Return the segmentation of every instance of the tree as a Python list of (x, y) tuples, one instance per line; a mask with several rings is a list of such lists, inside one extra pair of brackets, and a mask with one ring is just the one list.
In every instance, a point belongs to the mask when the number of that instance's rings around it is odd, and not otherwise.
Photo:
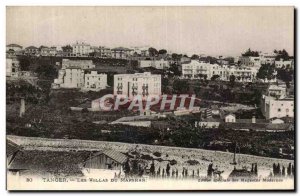
[(36, 68), (35, 72), (39, 74), (40, 76), (44, 76), (44, 77), (53, 79), (54, 78), (57, 76), (57, 72), (56, 68), (53, 65), (47, 64), (43, 65), (40, 65)]
[(290, 83), (293, 79), (294, 74), (293, 70), (280, 68), (280, 69), (277, 70), (277, 78), (284, 81), (286, 84), (288, 89), (290, 87)]
[(259, 56), (259, 52), (257, 51), (253, 51), (249, 48), (246, 52), (242, 54), (242, 56), (247, 57), (258, 57)]
[(188, 93), (189, 89), (189, 85), (187, 81), (185, 80), (175, 80), (173, 83), (173, 89), (175, 92), (176, 93)]
[(181, 74), (181, 72), (179, 70), (179, 66), (177, 64), (173, 63), (170, 65), (169, 71), (174, 72), (172, 73), (176, 76), (180, 76)]
[(211, 77), (211, 81), (213, 81), (220, 77), (219, 75), (214, 75)]
[(160, 174), (161, 172), (160, 173), (161, 169), (160, 166), (157, 171), (157, 176), (158, 176), (162, 175)]
[(217, 58), (209, 56), (206, 57), (206, 62), (212, 64), (216, 64), (217, 62)]
[(192, 60), (198, 60), (199, 59), (199, 55), (193, 54), (191, 57)]
[(213, 171), (213, 165), (211, 162), (208, 167), (207, 173), (207, 177), (210, 178), (212, 177)]
[(171, 58), (172, 56), (172, 60), (177, 61), (179, 61), (181, 59), (182, 55), (181, 54), (173, 53), (172, 52)]
[(281, 171), (280, 167), (281, 169), (279, 162), (277, 165), (277, 172), (278, 176), (281, 176)]
[(30, 63), (30, 62), (29, 58), (25, 57), (26, 58), (21, 58), (19, 59), (20, 69), (22, 71), (29, 71)]
[(292, 170), (291, 164), (290, 162), (287, 168), (287, 175), (290, 176), (291, 176), (291, 171), (292, 173), (291, 169)]
[(130, 171), (130, 168), (129, 161), (127, 158), (127, 162), (126, 160), (124, 167), (124, 171), (125, 175), (129, 175)]
[(258, 174), (257, 163), (255, 163), (254, 166), (254, 172), (257, 177)]
[(158, 51), (154, 48), (151, 47), (147, 50), (149, 51), (149, 55), (150, 57), (154, 57), (158, 55)]
[(285, 177), (286, 173), (285, 175), (286, 171), (285, 173), (285, 167), (283, 165), (282, 170), (282, 176)]
[(167, 54), (167, 50), (163, 49), (162, 49), (158, 51), (158, 54), (164, 55)]
[(153, 160), (151, 165), (150, 168), (150, 173), (153, 177), (155, 174), (155, 169), (154, 160)]
[(139, 166), (137, 158), (136, 160), (135, 158), (132, 162), (132, 173), (136, 175), (139, 173)]
[(65, 45), (67, 46), (62, 46), (62, 51), (65, 52), (71, 52), (72, 51), (72, 47), (69, 45)]
[(166, 169), (166, 175), (169, 176), (170, 176), (170, 166), (168, 162)]
[(230, 84), (233, 88), (235, 81), (236, 77), (234, 76), (236, 75), (230, 75), (229, 80), (230, 80)]
[(277, 61), (281, 59), (285, 60), (283, 61), (289, 60), (290, 57), (289, 56), (288, 52), (284, 49), (282, 50), (277, 50), (279, 51), (275, 50), (274, 51), (275, 55), (276, 54), (275, 60)]
[(230, 63), (228, 64), (234, 63), (234, 57), (227, 57), (223, 59), (227, 61)]
[(266, 79), (270, 80), (275, 78), (276, 76), (276, 74), (275, 65), (265, 64), (263, 64), (260, 68), (257, 74), (257, 78), (265, 80)]
[(277, 168), (275, 163), (273, 163), (273, 175), (276, 176), (277, 176)]

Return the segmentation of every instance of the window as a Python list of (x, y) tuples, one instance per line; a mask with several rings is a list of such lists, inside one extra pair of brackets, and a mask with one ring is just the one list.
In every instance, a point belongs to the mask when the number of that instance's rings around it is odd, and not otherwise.
[(278, 112), (281, 112), (281, 109), (279, 107)]
[(286, 109), (286, 112), (289, 112), (289, 109)]

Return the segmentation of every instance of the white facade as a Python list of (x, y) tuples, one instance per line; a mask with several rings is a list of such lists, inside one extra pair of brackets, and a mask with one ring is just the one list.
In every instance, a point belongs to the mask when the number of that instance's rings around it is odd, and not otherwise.
[(266, 119), (275, 118), (290, 117), (294, 117), (294, 100), (293, 98), (289, 98), (277, 99), (273, 97), (263, 95), (262, 104), (263, 104), (262, 111), (262, 112)]
[(143, 97), (143, 98), (152, 95), (156, 95), (160, 96), (161, 94), (161, 75), (153, 75), (149, 72), (143, 72), (145, 73), (125, 74), (120, 74), (114, 75), (114, 95), (119, 95), (119, 94), (128, 96), (130, 99), (137, 95), (139, 95)]
[(262, 63), (261, 61), (261, 57), (257, 56), (259, 57), (245, 56), (241, 56), (240, 59), (242, 65), (248, 67), (258, 67), (258, 68), (260, 67)]
[(6, 58), (6, 76), (11, 77), (18, 76), (19, 68), (20, 70), (19, 60), (15, 58)]
[(268, 55), (264, 56), (261, 56), (261, 64), (268, 64), (273, 65), (275, 62), (275, 58), (277, 57), (273, 56), (269, 56)]
[(89, 73), (85, 73), (85, 83), (84, 87), (85, 89), (99, 91), (97, 90), (105, 89), (107, 86), (107, 74), (99, 73), (96, 71), (86, 71)]
[[(59, 81), (63, 81), (64, 82), (60, 84), (61, 89), (62, 88), (82, 88), (84, 85), (84, 70), (80, 69), (82, 68), (71, 67), (64, 70), (60, 70), (59, 75), (59, 76), (63, 75), (63, 78), (59, 78)], [(53, 82), (56, 83), (56, 81)]]
[(6, 45), (6, 51), (12, 50), (16, 52), (17, 51), (23, 50), (22, 49), (23, 47), (19, 45), (15, 44), (8, 44), (10, 45)]
[(205, 62), (200, 62), (196, 60), (192, 60), (190, 63), (186, 64), (182, 64), (182, 77), (188, 79), (195, 79), (200, 78), (204, 75), (207, 77), (205, 78), (209, 80), (215, 75), (220, 75), (219, 79), (224, 81), (228, 81), (230, 80), (230, 76), (233, 75), (236, 77), (236, 81), (241, 82), (252, 82), (255, 78), (258, 71), (258, 69), (254, 67), (239, 67), (223, 65), (204, 63)]
[(93, 60), (77, 60), (63, 59), (62, 62), (62, 69), (65, 69), (69, 67), (78, 67), (82, 69), (88, 69), (95, 68), (95, 66), (92, 61)]
[(270, 96), (281, 99), (285, 97), (286, 97), (286, 87), (274, 85), (270, 85), (267, 90), (267, 95)]
[(84, 42), (80, 43), (76, 42), (78, 43), (73, 44), (72, 47), (73, 48), (72, 52), (74, 56), (88, 56), (91, 51), (91, 47), (90, 44), (82, 43)]
[(233, 75), (235, 76), (235, 80), (239, 82), (253, 82), (253, 81), (256, 77), (258, 70), (257, 68), (253, 67), (238, 67), (232, 66), (227, 69), (227, 80), (230, 80), (230, 76)]
[(54, 80), (54, 83), (52, 84), (52, 88), (80, 88), (86, 90), (92, 90), (97, 91), (106, 88), (107, 84), (107, 75), (105, 74), (100, 73), (99, 74), (97, 70), (91, 70), (91, 68), (95, 68), (95, 66), (92, 62), (91, 60), (73, 60), (63, 59), (62, 64), (62, 69), (60, 69), (58, 74), (58, 78)]
[(57, 52), (56, 47), (49, 47), (51, 48), (47, 47), (43, 47), (41, 50), (41, 56), (56, 56)]
[(293, 61), (291, 60), (285, 61), (282, 59), (278, 60), (280, 61), (275, 61), (275, 67), (278, 68), (293, 68)]
[(162, 59), (160, 60), (143, 60), (139, 61), (139, 66), (142, 68), (149, 67), (153, 67), (157, 69), (165, 69), (169, 68), (169, 62)]
[(213, 75), (219, 75), (221, 80), (226, 80), (227, 78), (227, 71), (226, 71), (228, 67), (225, 65), (222, 66), (217, 64), (212, 64), (196, 61), (198, 60), (191, 60), (191, 62), (187, 64), (182, 64), (182, 76), (183, 78), (196, 79), (202, 77), (199, 75), (206, 75), (207, 79), (210, 80)]
[(233, 114), (229, 114), (225, 116), (225, 122), (229, 122), (234, 123), (236, 122), (236, 116)]

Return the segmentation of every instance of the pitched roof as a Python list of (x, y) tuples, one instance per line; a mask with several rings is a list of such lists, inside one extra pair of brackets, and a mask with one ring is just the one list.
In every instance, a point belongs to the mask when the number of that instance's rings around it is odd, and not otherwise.
[(21, 148), (20, 146), (10, 140), (7, 139), (6, 142), (6, 155), (9, 156), (20, 150)]
[(285, 123), (281, 123), (283, 124), (267, 124), (266, 129), (269, 130), (289, 130), (289, 129), (291, 125), (292, 124)]
[(266, 126), (266, 124), (260, 123), (239, 123), (229, 122), (225, 122), (227, 123), (223, 123), (224, 128), (229, 129), (233, 129), (240, 130), (247, 129), (251, 130), (250, 129), (254, 130), (258, 129), (261, 130), (265, 130)]
[(219, 119), (215, 118), (209, 117), (211, 118), (206, 118), (201, 120), (201, 122), (222, 122), (222, 119), (217, 118)]
[(120, 50), (125, 51), (131, 51), (131, 49), (123, 47), (116, 47), (118, 48), (114, 48), (110, 50), (117, 51), (122, 51)]
[(113, 150), (104, 150), (106, 151), (99, 152), (93, 155), (95, 156), (92, 157), (98, 156), (102, 154), (103, 154), (118, 162), (118, 163), (122, 163), (121, 164), (126, 162), (127, 158), (127, 156), (117, 151)]
[(18, 47), (22, 48), (23, 47), (17, 44), (8, 44), (7, 47)]
[(54, 151), (50, 151), (28, 150), (25, 151), (19, 151), (16, 155), (14, 159), (8, 167), (8, 169), (20, 170), (41, 171), (45, 172), (63, 174), (82, 174), (81, 170), (78, 165), (83, 162), (90, 154), (90, 152), (76, 152)]
[[(239, 123), (252, 123), (252, 119), (236, 119), (236, 122)], [(256, 123), (267, 123), (268, 121), (264, 119), (255, 119)]]
[(227, 122), (222, 124), (222, 126), (226, 129), (245, 130), (243, 129), (252, 130), (262, 130), (266, 131), (271, 130), (290, 130), (290, 128), (291, 124), (286, 123), (280, 124), (262, 123), (236, 123)]
[(37, 47), (33, 46), (28, 46), (30, 47), (26, 47), (26, 49), (39, 49)]

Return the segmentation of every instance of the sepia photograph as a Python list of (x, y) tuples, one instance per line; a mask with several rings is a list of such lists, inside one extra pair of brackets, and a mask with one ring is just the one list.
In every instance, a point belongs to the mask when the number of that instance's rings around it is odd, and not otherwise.
[(6, 108), (4, 112), (6, 116), (6, 190), (11, 191), (208, 191), (250, 191), (295, 191), (295, 148), (296, 144), (295, 123), (295, 45), (295, 7), (289, 6), (131, 6), (6, 6)]

